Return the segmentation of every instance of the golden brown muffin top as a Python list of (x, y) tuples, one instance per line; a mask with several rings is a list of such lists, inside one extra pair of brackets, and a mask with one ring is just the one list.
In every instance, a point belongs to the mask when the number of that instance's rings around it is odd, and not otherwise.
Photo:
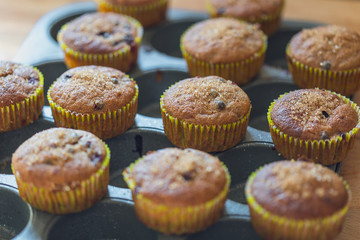
[(226, 63), (248, 59), (261, 50), (265, 43), (266, 38), (262, 31), (258, 29), (258, 26), (249, 24), (235, 19), (227, 18), (217, 18), (213, 19), (205, 20), (191, 26), (184, 34), (181, 42), (184, 48), (191, 56), (204, 61), (212, 63)]
[(134, 194), (141, 194), (145, 197), (153, 201), (169, 206), (189, 206), (203, 203), (214, 198), (219, 195), (226, 185), (227, 180), (226, 173), (221, 163), (218, 158), (206, 153), (192, 149), (187, 149), (183, 150), (175, 148), (168, 148), (149, 153), (139, 161), (135, 163), (131, 176), (135, 182)]
[(230, 16), (247, 20), (252, 21), (264, 17), (278, 13), (281, 9), (284, 3), (284, 0), (209, 0), (212, 6), (217, 9), (217, 14), (221, 16)]
[(271, 213), (286, 217), (298, 219), (305, 219), (323, 217), (331, 215), (345, 207), (349, 199), (348, 193), (341, 178), (329, 169), (320, 165), (307, 162), (297, 161), (279, 161), (267, 165), (258, 171), (251, 185), (251, 192), (258, 204)]
[(12, 164), (16, 175), (21, 177), (22, 181), (31, 182), (36, 186), (50, 188), (54, 190), (74, 187), (81, 181), (87, 179), (100, 168), (106, 156), (106, 149), (104, 143), (97, 137), (91, 133), (85, 131), (62, 128), (53, 128), (38, 133), (33, 136), (20, 145), (12, 157)]
[(198, 77), (186, 79), (178, 82), (165, 91), (163, 98), (163, 106), (167, 113), (176, 118), (192, 123), (206, 125), (218, 125), (232, 123), (241, 120), (248, 112), (250, 108), (250, 101), (246, 93), (241, 88), (231, 81), (222, 78), (217, 76), (210, 76), (206, 77)]
[(93, 113), (98, 113), (117, 110), (129, 103), (136, 93), (136, 83), (121, 71), (109, 67), (95, 66), (83, 66), (70, 69), (61, 75), (55, 82), (50, 90), (50, 96), (54, 102), (63, 108), (74, 112), (86, 114)]
[(277, 99), (271, 112), (271, 118), (277, 128), (291, 136), (303, 139), (315, 140), (328, 139), (334, 136), (342, 136), (354, 128), (358, 123), (358, 113), (347, 103), (335, 94), (324, 90), (316, 89), (304, 89), (300, 90), (297, 90), (284, 95), (281, 99)]
[(289, 56), (302, 63), (315, 68), (320, 68), (326, 70), (337, 71), (348, 70), (360, 67), (360, 34), (344, 27), (333, 25), (318, 27), (311, 29), (305, 29), (298, 33), (290, 40), (289, 47)]
[(135, 5), (135, 6), (139, 5), (155, 3), (161, 1), (159, 0), (106, 0), (106, 1), (114, 4), (123, 5)]
[(14, 104), (20, 102), (34, 94), (36, 90), (39, 86), (40, 81), (38, 73), (33, 67), (11, 62), (7, 61), (0, 61), (0, 107), (8, 106)]
[(66, 28), (61, 30), (58, 37), (69, 47), (74, 50), (87, 53), (98, 53), (100, 54), (113, 52), (128, 47), (132, 49), (137, 46), (135, 40), (138, 36), (142, 38), (142, 29), (138, 28), (133, 22), (137, 20), (130, 21), (128, 16), (112, 13), (93, 13), (85, 14), (73, 20), (66, 25)]

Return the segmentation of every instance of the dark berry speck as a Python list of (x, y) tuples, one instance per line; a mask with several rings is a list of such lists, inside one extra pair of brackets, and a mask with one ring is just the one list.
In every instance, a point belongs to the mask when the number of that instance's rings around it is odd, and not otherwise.
[(222, 110), (225, 109), (226, 106), (224, 102), (220, 100), (218, 102), (217, 100), (217, 105), (218, 109)]

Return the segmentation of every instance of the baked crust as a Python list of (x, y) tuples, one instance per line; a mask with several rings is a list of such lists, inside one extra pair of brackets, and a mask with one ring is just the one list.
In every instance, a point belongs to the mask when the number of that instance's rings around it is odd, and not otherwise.
[(62, 128), (53, 128), (37, 133), (29, 139), (22, 143), (12, 156), (12, 165), (14, 170), (14, 174), (21, 178), (23, 182), (31, 183), (38, 187), (42, 187), (54, 190), (63, 190), (64, 187), (73, 187), (81, 181), (90, 178), (90, 176), (99, 170), (106, 156), (106, 149), (104, 144), (101, 140), (91, 133), (85, 131)]
[(209, 76), (207, 77), (199, 77), (191, 78), (180, 81), (169, 88), (163, 95), (163, 106), (167, 113), (174, 117), (187, 122), (204, 125), (218, 125), (236, 122), (244, 118), (249, 111), (250, 107), (250, 100), (244, 91), (230, 80), (226, 80), (217, 76)]
[(344, 208), (349, 200), (348, 192), (341, 178), (337, 176), (334, 172), (320, 165), (316, 164), (299, 161), (279, 161), (265, 166), (257, 172), (255, 177), (251, 185), (251, 192), (258, 204), (271, 213), (284, 217), (295, 219), (307, 219), (327, 217)]
[(286, 94), (275, 102), (271, 112), (271, 118), (277, 128), (290, 136), (308, 140), (324, 140), (329, 139), (335, 136), (341, 136), (354, 128), (358, 123), (358, 113), (347, 103), (335, 94), (328, 91), (317, 89), (301, 89)]
[(135, 82), (131, 80), (128, 76), (119, 70), (107, 67), (97, 66), (83, 66), (70, 69), (60, 76), (53, 85), (50, 91), (50, 95), (53, 101), (64, 109), (83, 114), (98, 113), (117, 110), (129, 103), (136, 93)]
[(192, 149), (186, 149), (168, 148), (149, 153), (140, 160), (134, 164), (133, 170), (131, 176), (135, 182), (135, 189), (134, 194), (141, 194), (152, 201), (169, 206), (190, 206), (204, 203), (214, 198), (219, 195), (226, 185), (227, 179), (226, 173), (221, 163), (218, 158), (206, 153)]
[(288, 55), (292, 58), (306, 65), (316, 68), (320, 68), (325, 70), (338, 71), (349, 70), (360, 67), (360, 34), (347, 28), (335, 25), (330, 25), (328, 26), (323, 26), (310, 29), (305, 29), (298, 33), (291, 39), (289, 44)]
[(259, 30), (257, 25), (252, 25), (235, 19), (225, 18), (216, 18), (203, 21), (195, 24), (186, 31), (183, 36), (181, 42), (185, 50), (193, 57), (211, 63), (225, 63), (241, 61), (249, 58), (253, 56), (261, 50), (265, 43), (265, 37), (261, 30)]

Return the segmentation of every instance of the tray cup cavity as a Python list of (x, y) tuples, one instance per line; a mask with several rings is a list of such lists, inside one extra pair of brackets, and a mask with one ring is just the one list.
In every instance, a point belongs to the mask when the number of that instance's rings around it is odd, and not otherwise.
[(0, 185), (0, 239), (12, 239), (22, 231), (28, 223), (30, 219), (31, 214), (29, 205), (26, 204), (15, 191), (8, 188), (3, 185)]
[(230, 173), (231, 177), (231, 182), (229, 194), (227, 198), (236, 202), (246, 204), (246, 200), (244, 191), (246, 182), (249, 175), (259, 167), (274, 161), (283, 160), (283, 157), (278, 154), (272, 143), (258, 142), (254, 142), (252, 143), (247, 143), (241, 144), (231, 149), (224, 152), (218, 153), (217, 156), (227, 167)]
[(76, 214), (71, 214), (61, 217), (51, 226), (49, 228), (46, 239), (61, 240), (65, 239), (69, 240), (74, 239), (74, 240), (81, 239), (125, 239), (157, 239), (157, 233), (154, 231), (149, 229), (138, 220), (133, 209), (133, 204), (127, 201), (104, 199), (104, 200), (96, 204), (86, 211)]
[(267, 112), (270, 104), (282, 94), (286, 92), (292, 91), (298, 89), (298, 87), (291, 83), (281, 82), (273, 82), (271, 83), (265, 83), (252, 86), (244, 89), (251, 101), (252, 107), (252, 111), (250, 116), (249, 125), (254, 128), (263, 131), (270, 132), (269, 127), (267, 120)]

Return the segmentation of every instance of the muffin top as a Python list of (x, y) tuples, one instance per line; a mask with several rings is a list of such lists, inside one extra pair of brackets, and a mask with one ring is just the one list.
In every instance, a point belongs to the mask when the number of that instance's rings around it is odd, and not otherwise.
[(241, 120), (249, 112), (251, 104), (247, 95), (241, 88), (231, 81), (215, 76), (210, 76), (206, 77), (198, 77), (186, 79), (178, 82), (165, 91), (163, 97), (163, 107), (166, 111), (170, 115), (181, 120), (184, 120), (190, 123), (206, 125), (218, 125), (232, 123)]
[(209, 0), (212, 6), (217, 9), (217, 14), (221, 16), (231, 16), (252, 21), (253, 20), (261, 18), (267, 16), (275, 14), (280, 11), (284, 3), (284, 0)]
[(63, 42), (69, 47), (74, 50), (87, 53), (100, 54), (113, 52), (128, 47), (132, 50), (136, 45), (136, 39), (142, 37), (143, 30), (140, 24), (134, 19), (127, 16), (114, 13), (102, 13), (98, 12), (94, 13), (85, 14), (73, 20), (67, 24), (65, 28), (62, 28), (58, 35), (58, 39)]
[(302, 63), (315, 68), (320, 68), (324, 70), (339, 71), (352, 69), (360, 67), (360, 34), (344, 27), (333, 25), (318, 27), (311, 29), (305, 29), (298, 33), (290, 40), (288, 52), (289, 56)]
[(317, 89), (301, 89), (286, 94), (281, 98), (276, 101), (271, 112), (271, 118), (277, 128), (291, 136), (303, 139), (313, 140), (328, 139), (334, 136), (342, 136), (358, 125), (358, 113), (347, 103), (337, 95), (328, 91)]
[(36, 90), (40, 85), (40, 78), (39, 74), (33, 67), (11, 62), (7, 61), (0, 61), (0, 107), (8, 106), (22, 101), (34, 94)]
[(212, 63), (226, 63), (248, 59), (260, 51), (266, 43), (266, 38), (262, 31), (258, 29), (258, 25), (252, 25), (235, 19), (227, 18), (216, 18), (199, 22), (195, 24), (186, 31), (182, 37), (181, 42), (185, 50), (192, 56), (204, 61)]
[(134, 164), (133, 169), (130, 175), (135, 184), (134, 194), (141, 194), (145, 197), (153, 201), (170, 206), (186, 206), (200, 204), (212, 199), (219, 195), (226, 186), (227, 182), (227, 173), (218, 158), (206, 153), (192, 149), (186, 149), (168, 148), (149, 153)]
[(50, 96), (55, 103), (63, 108), (74, 112), (86, 114), (93, 113), (98, 113), (118, 110), (130, 102), (136, 93), (136, 83), (121, 71), (112, 68), (99, 66), (83, 66), (70, 69), (61, 75), (55, 82), (50, 90)]
[(162, 0), (106, 0), (106, 1), (114, 4), (125, 5), (136, 5), (134, 6), (138, 5), (147, 4), (155, 3), (160, 1)]
[(265, 210), (278, 215), (297, 219), (325, 217), (330, 215), (344, 208), (349, 199), (348, 192), (341, 178), (329, 169), (320, 165), (307, 162), (297, 161), (279, 161), (267, 165), (258, 171), (250, 187), (251, 192), (258, 204), (262, 206)]
[(85, 131), (62, 128), (53, 128), (38, 133), (33, 136), (20, 145), (12, 157), (12, 164), (16, 175), (21, 177), (22, 181), (30, 182), (39, 187), (44, 187), (53, 189), (53, 190), (73, 187), (81, 181), (87, 179), (100, 168), (106, 157), (106, 149), (104, 143), (97, 137), (91, 133)]

